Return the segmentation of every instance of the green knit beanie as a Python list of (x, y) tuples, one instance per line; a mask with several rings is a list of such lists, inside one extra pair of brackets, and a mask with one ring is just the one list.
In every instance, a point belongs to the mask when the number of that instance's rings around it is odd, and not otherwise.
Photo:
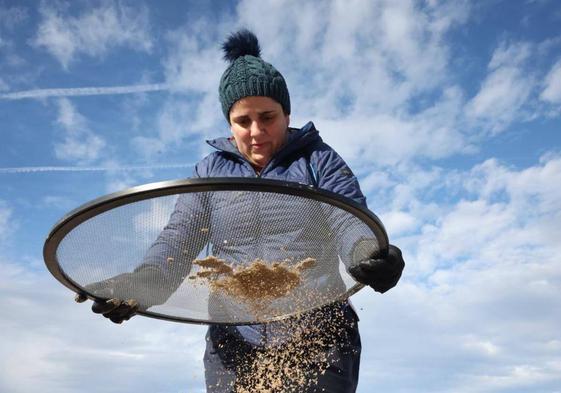
[(219, 96), (225, 118), (229, 121), (229, 112), (234, 103), (242, 98), (250, 96), (263, 96), (268, 97), (278, 102), (286, 114), (290, 114), (290, 99), (286, 83), (282, 75), (270, 64), (260, 58), (260, 48), (256, 36), (250, 31), (244, 29), (230, 35), (222, 46), (224, 53), (224, 59), (231, 63), (222, 75), (219, 87)]

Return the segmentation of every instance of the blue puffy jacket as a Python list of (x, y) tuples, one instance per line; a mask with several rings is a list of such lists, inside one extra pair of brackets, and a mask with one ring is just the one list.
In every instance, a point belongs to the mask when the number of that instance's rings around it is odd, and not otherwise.
[[(343, 195), (366, 207), (366, 202), (355, 176), (341, 157), (322, 140), (314, 125), (310, 122), (300, 129), (290, 128), (285, 145), (258, 174), (247, 159), (238, 151), (233, 138), (219, 138), (206, 142), (217, 150), (200, 161), (194, 169), (194, 177), (257, 177), (302, 183)], [(256, 257), (250, 236), (243, 236), (244, 228), (252, 220), (250, 204), (242, 195), (239, 203), (227, 205), (219, 201), (194, 200), (188, 195), (184, 198), (180, 197), (169, 222), (149, 251), (144, 261), (145, 264), (160, 264), (163, 255), (177, 255), (177, 261), (181, 258), (180, 246), (171, 239), (182, 237), (180, 233), (189, 233), (203, 227), (210, 228), (208, 240), (201, 237), (200, 243), (194, 245), (188, 258), (195, 257), (208, 241), (215, 244), (212, 254), (230, 261), (245, 262), (249, 255)], [(211, 325), (207, 337), (208, 342), (205, 357), (205, 367), (208, 391), (223, 392), (215, 386), (226, 386), (227, 378), (235, 378), (235, 371), (230, 367), (233, 360), (228, 358), (228, 347), (234, 348), (238, 356), (243, 347), (249, 350), (254, 346), (268, 342), (268, 334), (274, 330), (264, 325), (238, 326)], [(323, 374), (325, 392), (354, 392), (358, 377), (358, 366), (360, 355), (360, 340), (357, 328), (357, 316), (347, 302), (341, 306), (349, 324), (348, 342), (341, 344), (346, 347), (336, 359), (337, 372)], [(288, 221), (279, 216), (277, 229), (274, 224), (274, 210), (272, 216), (273, 225), (266, 227), (270, 232), (261, 235), (291, 247), (290, 254), (298, 259), (306, 257), (305, 251), (298, 256), (298, 247), (305, 244), (307, 239), (302, 239), (299, 227), (311, 224), (304, 213)], [(232, 241), (219, 229), (224, 225), (219, 225), (226, 215), (221, 216), (219, 211), (212, 215), (218, 217), (216, 223), (194, 220), (203, 205), (212, 203), (213, 209), (235, 209), (238, 213), (236, 222), (227, 223), (228, 231), (238, 234)], [(272, 251), (276, 247), (265, 247), (259, 256), (266, 260), (282, 260), (283, 258)], [(325, 250), (335, 256), (338, 250)]]

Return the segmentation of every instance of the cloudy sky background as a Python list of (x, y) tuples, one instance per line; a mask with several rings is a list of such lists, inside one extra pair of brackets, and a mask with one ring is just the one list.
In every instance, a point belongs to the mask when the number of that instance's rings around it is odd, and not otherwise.
[(260, 39), (264, 59), (274, 64), (287, 79), (293, 107), (292, 126), (313, 120), (325, 141), (339, 151), (358, 175), (371, 209), (385, 222), (391, 241), (402, 248), (408, 265), (399, 286), (383, 296), (365, 289), (352, 297), (361, 317), (363, 352), (359, 392), (561, 392), (561, 34), (561, 4), (556, 1), (279, 1), (245, 0), (234, 3), (215, 1), (116, 2), (104, 1), (0, 1), (0, 324), (0, 392), (204, 392), (204, 328), (138, 317), (119, 327), (91, 313), (88, 305), (74, 303), (72, 294), (48, 273), (42, 259), (42, 243), (53, 224), (68, 211), (96, 197), (134, 185), (189, 176), (194, 163), (210, 151), (205, 139), (229, 134), (218, 103), (217, 84), (225, 67), (218, 46), (227, 34), (241, 26), (251, 28)]

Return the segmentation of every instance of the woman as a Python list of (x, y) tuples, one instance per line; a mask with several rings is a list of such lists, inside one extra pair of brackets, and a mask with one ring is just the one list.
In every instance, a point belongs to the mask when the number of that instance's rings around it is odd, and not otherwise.
[[(223, 112), (230, 126), (232, 136), (207, 142), (217, 150), (196, 164), (194, 177), (258, 177), (299, 182), (340, 194), (366, 206), (366, 202), (356, 178), (341, 157), (323, 141), (311, 122), (299, 129), (289, 127), (291, 110), (288, 90), (283, 76), (270, 64), (261, 59), (257, 38), (245, 29), (231, 35), (223, 45), (226, 60), (230, 62), (220, 81), (219, 94)], [(301, 367), (295, 360), (296, 353), (313, 354), (315, 360), (307, 359), (301, 386), (284, 386), (274, 389), (270, 380), (266, 391), (356, 392), (361, 347), (356, 314), (348, 302), (331, 305), (287, 323), (247, 326), (234, 326), (214, 325), (209, 327), (205, 357), (205, 372), (208, 392), (257, 391), (256, 382), (251, 380), (256, 371), (255, 364), (266, 362), (267, 343), (283, 335), (294, 336), (305, 325), (321, 326), (321, 334), (301, 340), (285, 338), (282, 347), (290, 349), (283, 358), (283, 367), (288, 369)], [(398, 248), (390, 245), (388, 254), (382, 258), (368, 258), (348, 268), (355, 279), (382, 293), (395, 286), (401, 275), (404, 263)], [(164, 248), (169, 256), (170, 239), (182, 221), (181, 213), (174, 213), (167, 226), (149, 252), (142, 265), (133, 272), (116, 277), (112, 282), (134, 279), (141, 282), (145, 279), (166, 279), (158, 260)], [(94, 303), (92, 309), (118, 323), (130, 318), (136, 311), (136, 302), (114, 300), (107, 303)], [(276, 351), (268, 361), (281, 361)], [(179, 201), (176, 212), (184, 212)], [(335, 324), (337, 329), (329, 330)], [(322, 342), (316, 345), (309, 342)]]

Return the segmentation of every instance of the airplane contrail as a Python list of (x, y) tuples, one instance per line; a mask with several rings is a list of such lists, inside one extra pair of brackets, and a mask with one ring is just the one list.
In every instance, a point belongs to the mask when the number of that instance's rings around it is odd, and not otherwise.
[(132, 171), (136, 170), (159, 169), (188, 168), (194, 166), (194, 164), (185, 163), (187, 164), (172, 164), (131, 166), (109, 167), (111, 166), (92, 166), (88, 167), (84, 166), (44, 166), (22, 167), (16, 167), (0, 168), (0, 174), (34, 173), (41, 172), (92, 172), (115, 171)]
[(0, 99), (9, 100), (16, 100), (28, 98), (42, 98), (53, 97), (76, 96), (108, 95), (117, 94), (127, 94), (158, 91), (169, 90), (172, 85), (165, 83), (157, 83), (155, 84), (134, 85), (126, 86), (100, 87), (63, 88), (39, 89), (29, 90), (7, 93), (0, 94)]

